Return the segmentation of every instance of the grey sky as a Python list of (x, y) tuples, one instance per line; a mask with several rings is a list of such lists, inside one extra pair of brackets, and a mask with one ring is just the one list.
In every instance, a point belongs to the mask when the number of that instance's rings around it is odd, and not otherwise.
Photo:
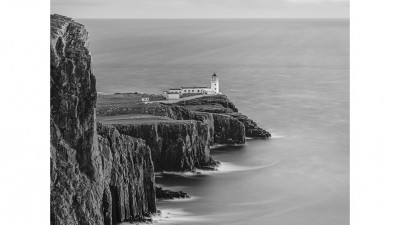
[(333, 18), (338, 18), (349, 17), (349, 0), (51, 0), (51, 13), (57, 13), (69, 16), (75, 18)]

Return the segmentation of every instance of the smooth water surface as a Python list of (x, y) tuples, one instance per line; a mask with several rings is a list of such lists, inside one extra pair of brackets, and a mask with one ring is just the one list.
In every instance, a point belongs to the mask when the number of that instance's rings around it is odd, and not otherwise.
[(349, 225), (349, 20), (285, 19), (254, 19), (245, 20), (77, 20), (85, 25), (89, 32), (94, 71), (97, 81), (98, 92), (147, 92), (158, 93), (168, 88), (189, 85), (208, 85), (211, 74), (215, 72), (220, 78), (220, 88), (236, 105), (240, 111), (256, 121), (259, 125), (272, 133), (273, 138), (269, 140), (248, 140), (245, 146), (223, 146), (212, 150), (212, 155), (222, 162), (221, 172), (206, 172), (202, 175), (180, 174), (166, 174), (157, 176), (156, 181), (166, 188), (185, 191), (194, 198), (190, 200), (158, 202), (158, 208), (164, 212), (158, 223), (183, 224), (256, 224), (283, 225)]

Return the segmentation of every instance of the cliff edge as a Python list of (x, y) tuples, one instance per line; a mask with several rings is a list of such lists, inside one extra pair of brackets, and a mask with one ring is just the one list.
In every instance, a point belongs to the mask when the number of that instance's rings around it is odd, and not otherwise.
[(150, 214), (156, 212), (154, 170), (150, 150), (143, 140), (121, 134), (113, 127), (100, 124), (96, 125), (96, 81), (91, 69), (91, 57), (88, 47), (88, 33), (84, 27), (70, 18), (59, 15), (51, 15), (50, 51), (51, 57), (51, 68), (50, 81), (51, 85), (50, 116), (51, 131), (50, 135), (51, 153), (50, 159), (51, 165), (50, 175), (51, 179), (51, 224), (104, 224), (109, 225), (115, 222), (143, 219)]

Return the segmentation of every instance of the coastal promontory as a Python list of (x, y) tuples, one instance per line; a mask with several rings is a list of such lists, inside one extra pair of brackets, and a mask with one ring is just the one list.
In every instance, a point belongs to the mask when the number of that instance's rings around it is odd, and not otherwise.
[[(59, 15), (51, 15), (50, 48), (50, 82), (51, 88), (50, 111), (50, 153), (51, 224), (57, 225), (84, 224), (90, 225), (101, 224), (109, 225), (120, 222), (148, 220), (156, 211), (156, 197), (163, 199), (190, 197), (185, 192), (156, 189), (155, 172), (170, 171), (195, 171), (199, 169), (215, 170), (220, 163), (212, 158), (210, 150), (212, 145), (221, 144), (244, 145), (247, 137), (267, 138), (271, 135), (246, 116), (240, 113), (233, 103), (224, 95), (216, 93), (205, 96), (196, 96), (184, 101), (165, 101), (162, 95), (154, 94), (125, 93), (105, 95), (98, 95), (96, 88), (96, 80), (92, 68), (92, 59), (89, 49), (89, 35), (84, 26), (67, 17)], [(142, 102), (143, 97), (151, 101)]]
[[(201, 95), (172, 102), (163, 100), (162, 96), (134, 93), (115, 93), (117, 94), (99, 95), (97, 119), (103, 123), (113, 125), (122, 133), (134, 137), (144, 139), (151, 149), (154, 166), (156, 171), (192, 171), (198, 168), (214, 168), (219, 164), (210, 155), (210, 147), (216, 144), (245, 144), (246, 137), (259, 138), (270, 138), (270, 133), (259, 127), (255, 122), (239, 112), (233, 103), (224, 95)], [(140, 101), (144, 96), (155, 101), (145, 102)]]

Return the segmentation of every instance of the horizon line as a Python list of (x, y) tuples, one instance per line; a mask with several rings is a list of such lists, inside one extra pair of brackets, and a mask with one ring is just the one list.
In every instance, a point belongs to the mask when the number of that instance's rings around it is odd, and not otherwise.
[[(106, 18), (100, 18), (96, 17), (96, 18), (91, 17), (77, 18), (72, 17), (70, 18), (77, 19), (97, 19), (102, 20), (100, 19), (120, 20), (128, 19), (147, 20), (177, 20), (181, 19), (190, 20), (214, 20), (219, 19), (223, 20), (242, 19), (254, 20), (261, 19), (350, 19), (350, 17), (275, 17), (255, 18), (217, 18), (200, 18), (202, 17), (196, 18), (148, 18)], [(51, 13), (54, 14), (58, 14), (56, 13)]]

